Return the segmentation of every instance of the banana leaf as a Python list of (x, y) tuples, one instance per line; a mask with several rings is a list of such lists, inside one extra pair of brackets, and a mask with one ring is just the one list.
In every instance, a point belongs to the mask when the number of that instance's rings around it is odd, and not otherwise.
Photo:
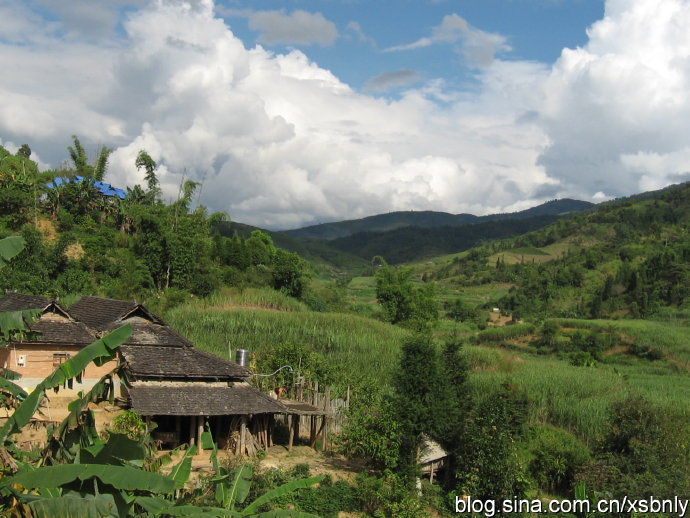
[(0, 377), (0, 391), (7, 392), (11, 394), (14, 398), (20, 401), (24, 400), (28, 395), (26, 391), (22, 388), (16, 384), (4, 378)]
[(233, 480), (227, 487), (227, 495), (224, 495), (224, 506), (234, 509), (235, 504), (239, 503), (240, 504), (246, 500), (250, 490), (253, 472), (253, 467), (248, 463), (246, 463), (237, 469)]
[(253, 515), (252, 514), (252, 518), (320, 518), (320, 516), (309, 513), (299, 511), (291, 510), (277, 510), (275, 511), (269, 511)]
[(93, 518), (118, 517), (117, 508), (112, 495), (104, 494), (100, 494), (95, 496), (89, 495), (85, 497), (66, 496), (62, 497), (38, 499), (31, 502), (28, 505), (32, 512), (32, 516), (36, 518)]
[(154, 493), (171, 493), (175, 488), (175, 481), (165, 476), (128, 466), (120, 466), (93, 464), (64, 464), (52, 466), (43, 466), (33, 471), (22, 472), (14, 476), (0, 479), (0, 488), (16, 484), (20, 485), (26, 488), (59, 487), (77, 481), (85, 481), (97, 478), (102, 482), (110, 485), (119, 490), (143, 490)]
[(174, 483), (176, 489), (182, 489), (187, 481), (191, 472), (192, 459), (196, 452), (196, 446), (192, 446), (188, 449), (187, 449), (184, 456), (178, 464), (174, 466), (170, 474), (170, 478)]
[(11, 236), (0, 240), (0, 267), (3, 266), (24, 249), (25, 241), (23, 237), (19, 236)]
[(130, 439), (127, 435), (110, 432), (109, 437), (107, 442), (100, 441), (89, 447), (81, 448), (80, 453), (80, 462), (87, 464), (122, 465), (134, 465), (140, 467), (142, 466), (146, 455), (146, 450), (138, 441)]
[(314, 477), (292, 481), (282, 485), (266, 493), (255, 500), (243, 510), (241, 512), (241, 516), (251, 516), (255, 514), (261, 506), (275, 499), (290, 493), (298, 489), (308, 488), (322, 481), (325, 475), (320, 475)]
[(24, 310), (4, 312), (0, 312), (0, 341), (7, 342), (16, 337), (23, 332), (30, 334), (28, 326), (36, 320), (41, 313), (41, 309)]

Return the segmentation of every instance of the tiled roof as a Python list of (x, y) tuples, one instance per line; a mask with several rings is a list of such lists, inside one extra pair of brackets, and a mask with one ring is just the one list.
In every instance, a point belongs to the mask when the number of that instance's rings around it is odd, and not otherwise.
[(97, 330), (105, 330), (113, 323), (125, 317), (131, 313), (141, 312), (153, 321), (162, 324), (162, 320), (148, 312), (139, 303), (128, 301), (124, 301), (92, 296), (85, 296), (68, 308), (70, 313), (76, 320), (83, 322), (90, 327)]
[(206, 352), (191, 348), (125, 345), (119, 348), (128, 365), (127, 369), (133, 375), (134, 379), (151, 378), (182, 379), (200, 379), (225, 380), (250, 377), (250, 373), (247, 369), (233, 362), (228, 361)]
[(132, 333), (125, 343), (127, 345), (151, 345), (181, 348), (179, 347), (192, 348), (194, 344), (166, 325), (158, 324), (137, 316), (113, 322), (102, 330), (109, 332), (125, 324), (130, 324), (132, 328)]
[(28, 342), (87, 345), (97, 340), (96, 335), (87, 326), (82, 323), (71, 320), (62, 314), (51, 311), (47, 311), (42, 315), (38, 321), (29, 326), (29, 330), (39, 333), (35, 338), (31, 338)]
[(41, 296), (23, 294), (21, 293), (11, 292), (4, 295), (0, 300), (0, 312), (18, 311), (32, 309), (43, 309), (50, 305), (52, 301), (50, 298)]
[(162, 383), (155, 385), (134, 383), (129, 391), (133, 410), (144, 416), (157, 415), (235, 415), (287, 413), (286, 407), (246, 383), (237, 383), (230, 386), (187, 382), (166, 384)]

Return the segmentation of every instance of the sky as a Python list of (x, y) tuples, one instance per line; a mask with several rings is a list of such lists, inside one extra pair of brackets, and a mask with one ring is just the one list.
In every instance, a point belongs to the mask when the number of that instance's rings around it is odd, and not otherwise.
[(119, 188), (145, 182), (133, 162), (143, 148), (157, 161), (165, 198), (174, 200), (184, 179), (202, 182), (198, 201), (212, 211), (226, 211), (230, 219), (275, 230), (402, 210), (429, 210), (483, 214), (520, 210), (556, 198), (569, 197), (596, 202), (690, 180), (690, 0), (253, 0), (0, 0), (0, 144), (12, 152), (26, 142), (42, 168), (56, 168), (67, 158), (72, 135), (77, 135), (93, 157), (103, 144), (113, 150), (106, 179)]

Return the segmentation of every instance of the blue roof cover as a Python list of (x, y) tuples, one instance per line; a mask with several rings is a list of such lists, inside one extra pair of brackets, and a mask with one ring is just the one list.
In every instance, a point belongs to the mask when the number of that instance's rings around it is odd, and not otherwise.
[[(121, 199), (126, 199), (126, 191), (113, 187), (108, 183), (98, 181), (94, 181), (93, 186), (97, 189), (99, 193), (105, 196), (111, 197), (115, 196)], [(46, 183), (46, 188), (53, 189), (72, 182), (76, 183), (80, 183), (83, 181), (89, 179), (82, 176), (76, 175), (72, 178), (68, 177), (55, 177), (52, 182)]]

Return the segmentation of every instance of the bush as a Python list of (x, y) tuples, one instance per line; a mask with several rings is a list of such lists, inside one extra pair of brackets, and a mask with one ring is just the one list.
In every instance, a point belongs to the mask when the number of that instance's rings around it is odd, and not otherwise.
[(531, 431), (531, 437), (528, 444), (528, 448), (532, 457), (528, 466), (529, 474), (539, 487), (551, 492), (556, 491), (563, 495), (569, 494), (574, 485), (575, 473), (590, 460), (590, 453), (586, 446), (571, 434), (561, 429), (546, 425), (536, 425)]
[(117, 433), (123, 434), (130, 438), (130, 439), (137, 440), (143, 439), (147, 434), (147, 427), (145, 422), (140, 415), (133, 410), (125, 410), (113, 419), (112, 424), (111, 431)]

